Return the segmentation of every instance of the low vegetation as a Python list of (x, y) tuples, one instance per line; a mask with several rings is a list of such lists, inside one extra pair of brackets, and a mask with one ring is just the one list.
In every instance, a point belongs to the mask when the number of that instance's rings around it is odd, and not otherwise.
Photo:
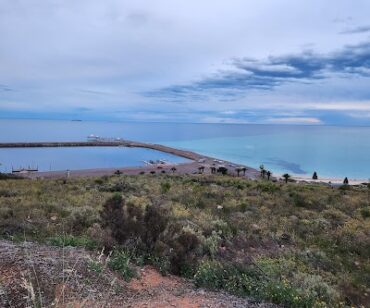
[[(213, 289), (222, 289), (239, 296), (247, 296), (292, 307), (370, 306), (370, 187), (350, 187), (334, 188), (317, 184), (274, 183), (266, 180), (250, 181), (240, 178), (225, 176), (180, 176), (169, 174), (126, 176), (118, 173), (111, 177), (58, 180), (18, 180), (5, 178), (0, 181), (0, 236), (15, 241), (31, 240), (59, 246), (80, 246), (101, 252), (103, 246), (108, 259), (107, 265), (128, 280), (136, 275), (133, 264), (152, 264), (164, 274), (173, 273), (193, 279), (197, 286)], [(91, 262), (91, 269), (96, 272), (101, 270), (100, 265)]]

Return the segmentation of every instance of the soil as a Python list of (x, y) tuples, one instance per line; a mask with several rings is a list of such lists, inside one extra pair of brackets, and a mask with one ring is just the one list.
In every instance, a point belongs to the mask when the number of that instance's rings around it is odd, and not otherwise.
[[(277, 307), (270, 304), (256, 302), (250, 299), (237, 297), (221, 292), (214, 292), (195, 288), (191, 281), (171, 275), (163, 276), (156, 270), (148, 265), (137, 269), (138, 277), (127, 282), (104, 265), (102, 254), (98, 256), (80, 248), (68, 247), (53, 247), (29, 242), (15, 243), (8, 241), (0, 241), (0, 307), (124, 307), (216, 307)], [(102, 264), (102, 268), (93, 267), (92, 264)]]

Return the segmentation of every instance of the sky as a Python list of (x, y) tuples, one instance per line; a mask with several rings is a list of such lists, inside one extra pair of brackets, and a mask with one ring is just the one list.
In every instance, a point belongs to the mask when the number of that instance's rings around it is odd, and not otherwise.
[(314, 125), (370, 125), (370, 0), (201, 0), (134, 0), (0, 0), (0, 118), (82, 119), (87, 120), (222, 123), (296, 124)]

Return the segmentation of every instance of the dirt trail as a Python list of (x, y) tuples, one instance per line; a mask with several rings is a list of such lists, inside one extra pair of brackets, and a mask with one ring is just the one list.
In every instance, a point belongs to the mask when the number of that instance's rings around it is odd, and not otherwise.
[(116, 274), (105, 267), (100, 271), (93, 270), (91, 264), (97, 260), (97, 256), (92, 256), (83, 249), (69, 247), (63, 248), (27, 243), (17, 244), (7, 241), (0, 241), (0, 307), (30, 307), (37, 305), (44, 307), (125, 307), (187, 307), (191, 308), (202, 307), (275, 307), (269, 304), (255, 303), (249, 299), (239, 298), (220, 292), (212, 292), (195, 288), (191, 282), (175, 276), (163, 276), (153, 268), (148, 266), (138, 269), (139, 277), (127, 283)]

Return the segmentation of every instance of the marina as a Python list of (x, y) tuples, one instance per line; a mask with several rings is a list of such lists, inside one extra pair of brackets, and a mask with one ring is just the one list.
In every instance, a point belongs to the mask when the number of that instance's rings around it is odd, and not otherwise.
[[(34, 151), (28, 155), (34, 159), (44, 159), (43, 168), (26, 168), (20, 167), (15, 170), (12, 166), (11, 172), (34, 178), (39, 177), (56, 177), (75, 176), (96, 176), (113, 174), (118, 172), (128, 174), (139, 174), (147, 172), (153, 174), (157, 172), (164, 173), (190, 174), (201, 173), (212, 173), (221, 168), (228, 169), (229, 174), (238, 174), (237, 169), (242, 166), (196, 153), (159, 144), (139, 142), (117, 138), (104, 138), (90, 134), (87, 141), (55, 142), (30, 142), (0, 143), (0, 150), (6, 150), (13, 151), (13, 155), (8, 154), (8, 158), (16, 159), (17, 155), (21, 155), (23, 160), (28, 158), (23, 151)], [(256, 178), (258, 174), (257, 170), (248, 167), (248, 172), (244, 175), (250, 178)], [(91, 155), (94, 161), (93, 165), (88, 163)], [(45, 167), (50, 163), (50, 167)]]

